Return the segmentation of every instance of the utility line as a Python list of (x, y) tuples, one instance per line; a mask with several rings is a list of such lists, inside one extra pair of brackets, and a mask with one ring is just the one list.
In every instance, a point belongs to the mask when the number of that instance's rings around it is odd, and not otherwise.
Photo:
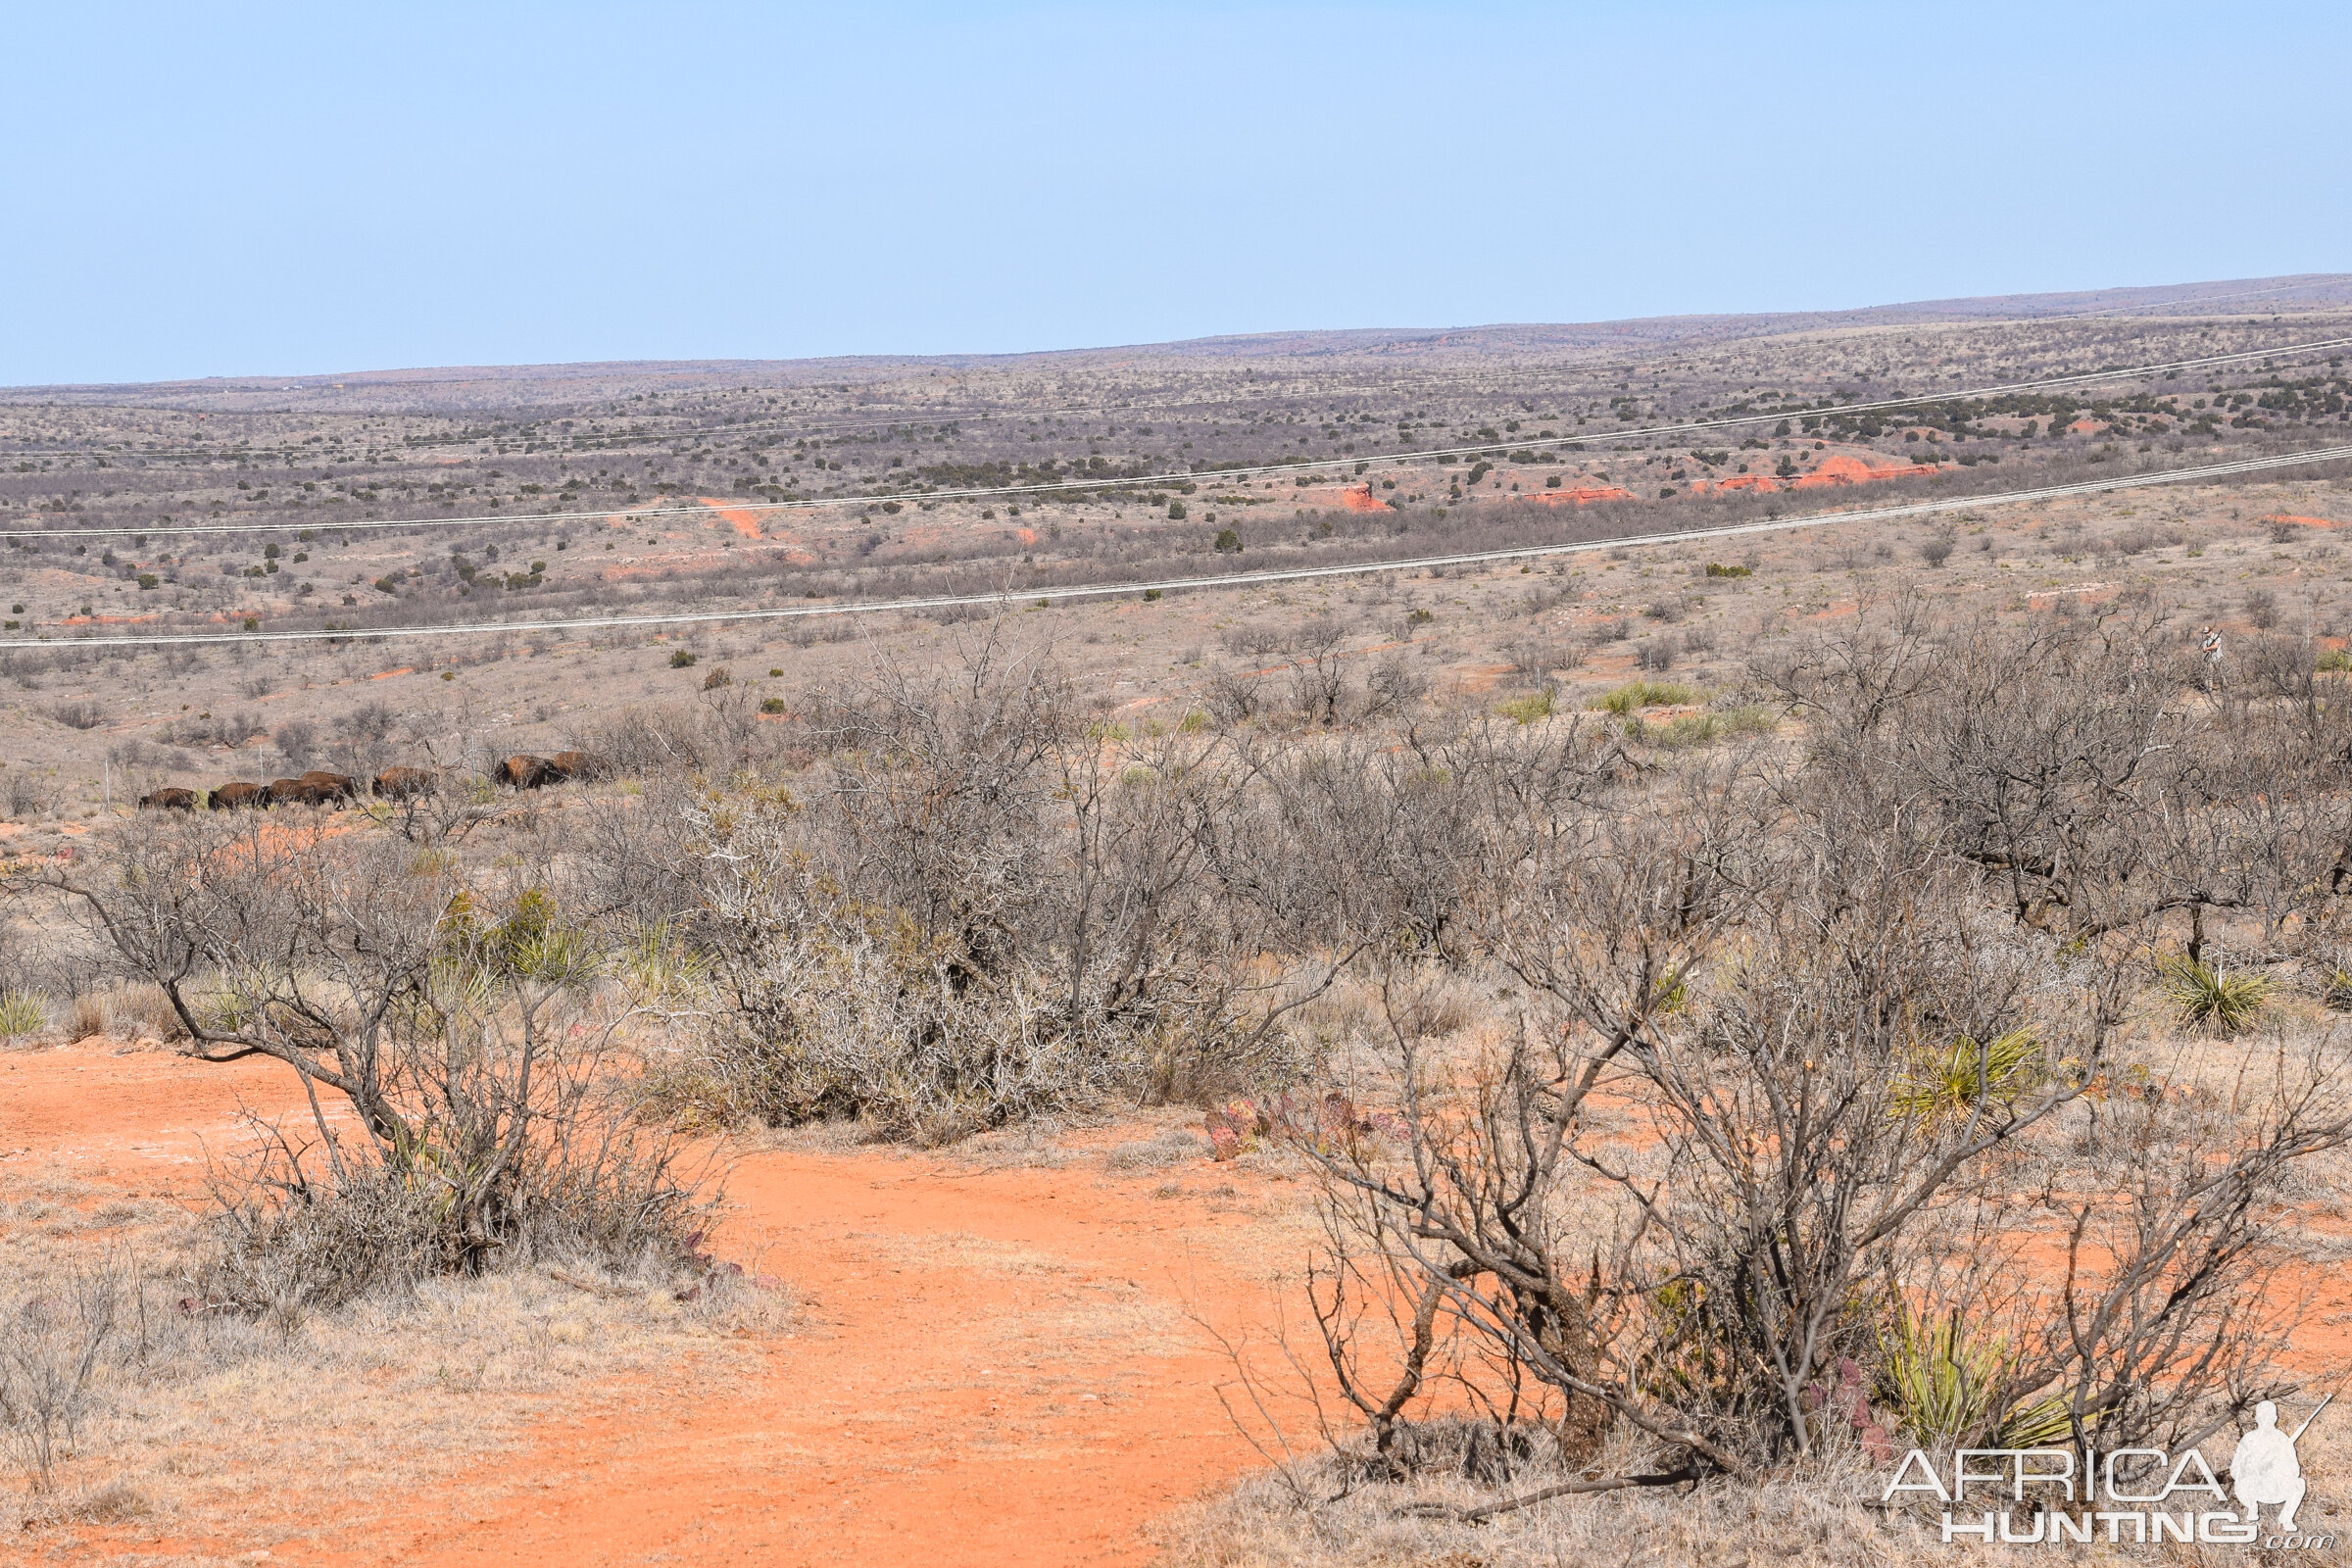
[[(1762, 413), (1607, 431), (1370, 456), (1138, 475), (1044, 481), (1021, 485), (984, 486), (762, 502), (727, 500), (725, 511), (784, 512), (909, 500), (926, 502), (1033, 496), (1190, 483), (1196, 484), (1357, 465), (1359, 472), (1366, 467), (1690, 433), (1810, 416), (1867, 414), (2096, 382), (2352, 348), (2352, 336), (2208, 357), (2163, 360), (2143, 365), (1957, 390), (1820, 408), (1792, 406)], [(297, 531), (341, 532), (410, 527), (446, 527), (710, 514), (708, 507), (696, 506), (396, 519), (320, 520), (0, 530), (0, 539), (185, 536)]]
[(1994, 494), (1904, 504), (1682, 531), (1377, 562), (1119, 583), (787, 608), (419, 626), (224, 633), (182, 633), (0, 641), (0, 649), (106, 648), (374, 640), (493, 633), (564, 632), (614, 628), (763, 621), (970, 607), (997, 607), (1197, 589), (1242, 588), (1286, 582), (1503, 562), (1724, 539), (1854, 522), (1894, 519), (2194, 481), (2334, 461), (2352, 460), (2352, 444), (2184, 468)]

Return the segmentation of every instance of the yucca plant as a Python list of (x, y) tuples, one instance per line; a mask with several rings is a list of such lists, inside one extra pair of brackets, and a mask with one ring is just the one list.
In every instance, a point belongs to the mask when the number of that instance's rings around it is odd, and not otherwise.
[(1929, 1056), (1913, 1071), (1896, 1081), (1892, 1113), (1925, 1121), (1963, 1118), (1982, 1102), (2008, 1103), (2033, 1083), (2037, 1067), (2038, 1037), (2031, 1026), (2020, 1026), (1982, 1044), (1964, 1033), (1947, 1048)]
[(1496, 707), (1498, 712), (1522, 725), (1530, 724), (1539, 719), (1550, 716), (1554, 710), (1554, 694), (1547, 690), (1504, 701)]
[(1890, 1330), (1882, 1337), (1883, 1361), (1879, 1381), (1883, 1402), (1893, 1411), (1897, 1422), (1924, 1447), (1988, 1438), (1991, 1446), (2024, 1448), (2050, 1446), (2064, 1440), (2072, 1433), (2067, 1400), (2057, 1394), (2002, 1411), (1997, 1408), (2019, 1360), (2003, 1339), (1968, 1334), (1958, 1309), (1933, 1324), (1899, 1306)]
[(13, 1041), (38, 1033), (48, 1025), (48, 1011), (44, 1000), (36, 994), (21, 990), (0, 991), (0, 1038)]
[(2322, 1001), (2331, 1011), (2352, 1012), (2352, 973), (2341, 967), (2334, 967), (2331, 971), (2323, 992)]
[(2161, 987), (2182, 1024), (2196, 1028), (2207, 1028), (2226, 1038), (2248, 1029), (2267, 1001), (2273, 984), (2268, 976), (2255, 972), (2228, 973), (2180, 954), (2160, 960)]

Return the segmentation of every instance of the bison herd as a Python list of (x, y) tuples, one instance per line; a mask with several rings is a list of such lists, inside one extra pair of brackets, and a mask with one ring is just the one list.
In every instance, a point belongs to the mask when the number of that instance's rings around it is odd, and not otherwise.
[[(262, 808), (282, 805), (336, 807), (359, 800), (364, 791), (385, 800), (406, 800), (436, 793), (446, 776), (439, 771), (407, 766), (391, 766), (378, 773), (368, 786), (350, 775), (318, 770), (263, 784), (237, 780), (215, 787), (206, 797), (186, 788), (166, 788), (139, 798), (140, 808), (192, 811), (206, 805), (212, 809)], [(567, 751), (550, 758), (531, 755), (512, 756), (499, 763), (492, 774), (500, 785), (518, 790), (534, 789), (589, 775), (596, 770), (596, 760), (585, 752)]]

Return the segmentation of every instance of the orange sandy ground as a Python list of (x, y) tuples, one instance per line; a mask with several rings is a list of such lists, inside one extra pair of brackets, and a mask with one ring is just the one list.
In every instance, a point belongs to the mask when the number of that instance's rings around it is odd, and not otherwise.
[[(931, 1155), (863, 1150), (749, 1153), (735, 1171), (719, 1250), (783, 1279), (804, 1300), (794, 1335), (760, 1347), (756, 1373), (726, 1383), (680, 1368), (657, 1389), (614, 1390), (536, 1429), (506, 1464), (458, 1487), (370, 1501), (371, 1529), (344, 1533), (330, 1517), (290, 1517), (280, 1538), (225, 1542), (130, 1528), (76, 1532), (85, 1560), (246, 1552), (266, 1544), (272, 1561), (350, 1564), (731, 1563), (1117, 1564), (1149, 1560), (1146, 1522), (1258, 1462), (1221, 1409), (1213, 1387), (1229, 1369), (1191, 1313), (1231, 1329), (1271, 1314), (1267, 1278), (1298, 1245), (1262, 1220), (1202, 1200), (1212, 1184), (1248, 1202), (1265, 1184), (1206, 1161), (1127, 1177), (1089, 1159), (1057, 1169), (952, 1166)], [(200, 1195), (205, 1151), (237, 1143), (238, 1105), (298, 1113), (300, 1099), (283, 1067), (261, 1061), (215, 1067), (157, 1053), (116, 1055), (96, 1039), (72, 1048), (0, 1056), (0, 1159), (131, 1193), (191, 1200)], [(1074, 1322), (1134, 1323), (1134, 1333), (1034, 1334), (1075, 1310)], [(986, 1267), (990, 1254), (1034, 1260), (1032, 1266)], [(1169, 1182), (1192, 1189), (1180, 1200), (1152, 1196)]]

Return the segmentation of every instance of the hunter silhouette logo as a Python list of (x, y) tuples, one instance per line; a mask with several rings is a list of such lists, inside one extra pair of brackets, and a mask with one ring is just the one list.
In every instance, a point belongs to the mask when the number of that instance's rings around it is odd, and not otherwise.
[(2332, 1398), (2332, 1394), (2290, 1435), (2280, 1433), (2277, 1425), (2278, 1409), (2275, 1401), (2263, 1400), (2256, 1407), (2257, 1427), (2240, 1438), (2230, 1464), (2234, 1494), (2244, 1509), (2241, 1517), (2249, 1524), (2256, 1523), (2263, 1504), (2278, 1507), (2277, 1530), (2291, 1535), (2295, 1530), (2295, 1515), (2308, 1492), (2294, 1445)]
[[(1958, 1450), (1951, 1455), (1948, 1483), (1925, 1451), (1914, 1449), (1897, 1466), (1882, 1500), (1907, 1493), (1928, 1494), (1945, 1504), (1940, 1531), (1942, 1542), (2017, 1544), (2194, 1543), (2279, 1548), (2332, 1547), (2334, 1535), (2300, 1533), (2296, 1519), (2309, 1492), (2295, 1445), (2333, 1397), (2331, 1394), (2290, 1432), (2279, 1430), (2278, 1404), (2266, 1399), (2255, 1407), (2256, 1426), (2241, 1437), (2231, 1455), (2227, 1492), (2208, 1460), (2194, 1447), (2176, 1453), (2153, 1447), (2123, 1447), (2107, 1452), (2062, 1448)], [(1989, 1511), (1970, 1512), (1970, 1504), (2009, 1504)], [(2266, 1508), (2274, 1513), (2267, 1534), (2261, 1518)]]

